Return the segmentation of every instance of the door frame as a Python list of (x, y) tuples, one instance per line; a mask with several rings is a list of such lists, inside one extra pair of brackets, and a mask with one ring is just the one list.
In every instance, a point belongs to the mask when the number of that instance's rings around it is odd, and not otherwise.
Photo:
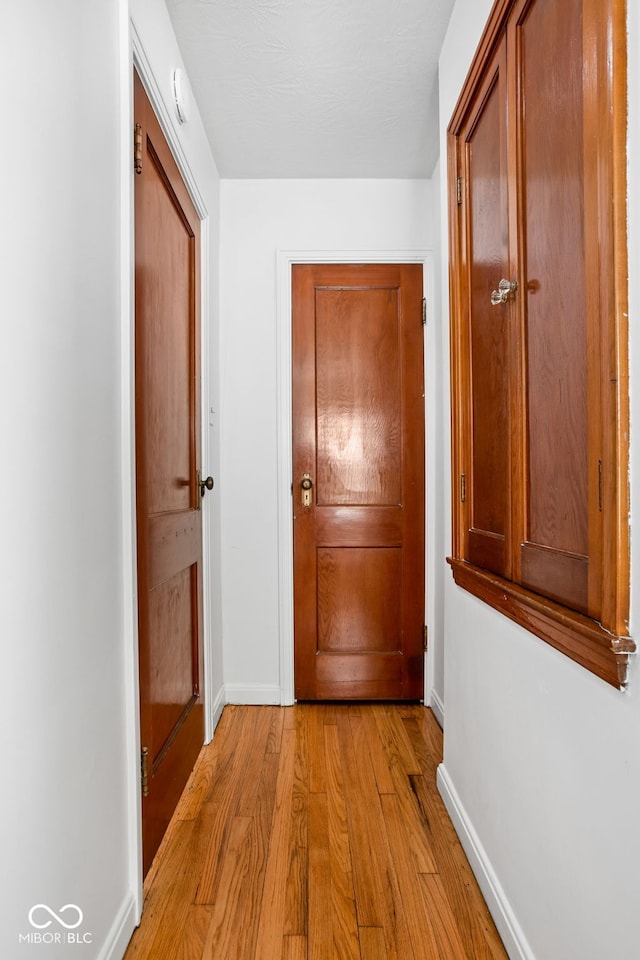
[[(124, 667), (126, 682), (124, 712), (128, 771), (129, 873), (137, 923), (142, 915), (143, 887), (140, 758), (141, 753), (139, 697), (135, 428), (135, 272), (133, 134), (133, 69), (137, 70), (201, 222), (200, 254), (201, 298), (200, 334), (201, 340), (201, 422), (200, 449), (202, 469), (207, 472), (210, 462), (208, 399), (210, 395), (210, 260), (211, 244), (209, 211), (176, 130), (174, 121), (142, 40), (129, 11), (121, 9), (121, 48), (128, 50), (128, 56), (122, 57), (120, 69), (121, 113), (121, 286), (121, 437), (123, 600)], [(203, 661), (205, 743), (211, 739), (224, 704), (213, 703), (212, 648), (213, 639), (211, 597), (206, 585), (210, 582), (212, 563), (209, 523), (204, 522), (207, 511), (202, 511)]]
[(435, 603), (438, 564), (435, 538), (431, 534), (431, 519), (436, 517), (436, 490), (438, 483), (434, 451), (434, 439), (437, 430), (436, 359), (435, 323), (431, 318), (435, 317), (434, 253), (427, 249), (397, 250), (290, 250), (278, 249), (277, 254), (277, 356), (278, 562), (278, 601), (280, 646), (279, 667), (280, 703), (287, 706), (294, 703), (293, 535), (291, 486), (292, 482), (292, 265), (299, 263), (339, 264), (418, 263), (423, 264), (423, 289), (427, 304), (427, 323), (425, 329), (423, 358), (425, 375), (425, 424), (426, 428), (425, 457), (425, 547), (426, 551), (425, 620), (431, 640), (425, 658), (424, 703), (431, 706), (434, 677), (434, 647), (437, 642), (435, 625), (437, 618)]

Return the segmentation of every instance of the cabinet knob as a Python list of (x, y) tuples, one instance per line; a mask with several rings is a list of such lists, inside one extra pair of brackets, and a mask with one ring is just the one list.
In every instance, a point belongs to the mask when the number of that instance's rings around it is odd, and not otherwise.
[(499, 283), (498, 290), (493, 290), (490, 297), (492, 305), (500, 305), (508, 302), (512, 294), (516, 292), (518, 285), (516, 280), (510, 281), (506, 279), (501, 279)]

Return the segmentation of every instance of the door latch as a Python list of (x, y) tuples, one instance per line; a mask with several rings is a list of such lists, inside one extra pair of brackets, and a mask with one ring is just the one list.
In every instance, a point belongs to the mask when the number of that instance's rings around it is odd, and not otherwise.
[(313, 483), (309, 474), (304, 473), (301, 483), (301, 488), (302, 492), (301, 501), (303, 507), (310, 507), (312, 504), (312, 493)]
[(214, 487), (214, 480), (210, 475), (205, 479), (200, 478), (202, 477), (198, 469), (196, 476), (196, 508), (200, 511), (202, 499), (207, 491), (211, 491)]

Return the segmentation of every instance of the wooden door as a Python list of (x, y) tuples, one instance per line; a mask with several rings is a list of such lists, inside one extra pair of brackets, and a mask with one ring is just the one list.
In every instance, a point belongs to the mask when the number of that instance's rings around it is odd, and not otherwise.
[(296, 265), (293, 269), (293, 467), (295, 687), (297, 699), (418, 699), (423, 696), (424, 550), (424, 410), (422, 288), (422, 265)]
[(202, 545), (200, 499), (198, 480), (200, 423), (199, 310), (199, 219), (137, 74), (135, 78), (135, 132), (142, 143), (141, 172), (135, 178), (135, 331), (137, 526), (141, 740), (148, 773), (142, 810), (144, 872), (148, 869), (204, 740), (202, 693)]
[(517, 0), (508, 37), (517, 71), (513, 81), (519, 97), (518, 109), (520, 149), (514, 158), (520, 188), (518, 218), (522, 235), (519, 279), (521, 287), (520, 307), (523, 313), (527, 436), (521, 552), (521, 583), (574, 609), (599, 617), (601, 613), (599, 546), (601, 531), (599, 495), (602, 449), (597, 442), (589, 451), (589, 434), (599, 437), (602, 402), (600, 392), (600, 292), (598, 236), (598, 172), (589, 123), (596, 130), (598, 121), (590, 104), (598, 83), (591, 53), (602, 3), (594, 1), (595, 20), (584, 0)]
[(500, 281), (512, 275), (509, 259), (506, 97), (506, 42), (502, 40), (487, 67), (485, 78), (479, 85), (461, 135), (461, 161), (467, 193), (465, 226), (468, 246), (467, 276), (470, 322), (466, 338), (468, 352), (462, 359), (471, 385), (469, 418), (472, 425), (471, 457), (456, 481), (457, 493), (468, 505), (464, 535), (467, 539), (467, 554), (471, 562), (507, 577), (511, 575), (510, 527), (511, 505), (510, 479), (511, 383), (510, 331), (514, 323), (514, 301), (492, 304), (492, 293), (499, 288)]

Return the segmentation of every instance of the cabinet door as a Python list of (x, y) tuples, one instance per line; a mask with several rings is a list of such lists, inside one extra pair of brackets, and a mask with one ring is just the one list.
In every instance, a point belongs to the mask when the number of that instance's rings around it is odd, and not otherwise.
[(510, 472), (510, 425), (511, 331), (513, 327), (513, 303), (491, 305), (491, 294), (509, 273), (506, 86), (505, 44), (503, 40), (492, 58), (472, 103), (461, 139), (463, 181), (467, 189), (465, 225), (467, 258), (468, 312), (466, 318), (466, 335), (468, 378), (470, 384), (466, 462), (462, 462), (461, 495), (466, 504), (465, 519), (468, 559), (478, 566), (506, 577), (511, 577), (510, 540), (511, 491)]
[(594, 320), (588, 313), (589, 284), (597, 280), (597, 273), (587, 274), (589, 195), (594, 189), (585, 152), (585, 65), (583, 0), (524, 0), (516, 5), (509, 36), (509, 53), (517, 65), (519, 144), (517, 155), (520, 236), (519, 298), (522, 311), (525, 389), (524, 436), (523, 506), (520, 580), (524, 585), (581, 612), (599, 614), (596, 597), (589, 612), (589, 565), (598, 559), (600, 550), (590, 539), (590, 523), (598, 524), (598, 506), (592, 495), (597, 492), (598, 460), (589, 462), (590, 426), (597, 426), (600, 408), (597, 375), (590, 380), (589, 332)]
[[(496, 0), (449, 126), (452, 394), (453, 556), (449, 559), (456, 582), (610, 683), (627, 683), (628, 654), (636, 649), (628, 634), (629, 584), (626, 167), (626, 0)], [(501, 279), (506, 281), (505, 302), (490, 302)]]

